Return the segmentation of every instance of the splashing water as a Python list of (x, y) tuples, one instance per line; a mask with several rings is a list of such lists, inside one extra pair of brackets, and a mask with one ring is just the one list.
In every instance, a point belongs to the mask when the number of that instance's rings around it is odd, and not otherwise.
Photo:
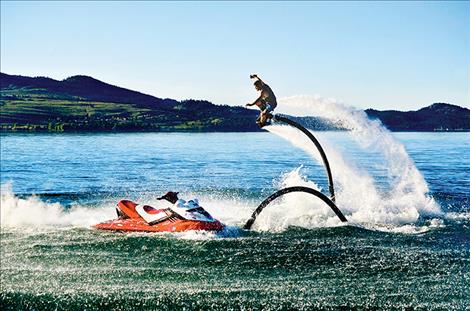
[[(343, 225), (337, 218), (331, 211), (329, 207), (320, 200), (308, 194), (298, 192), (294, 192), (285, 195), (271, 204), (261, 213), (254, 224), (253, 229), (260, 231), (273, 231), (278, 232), (286, 230), (290, 226), (294, 226), (306, 228), (329, 227)], [(277, 186), (278, 189), (294, 186), (302, 186), (312, 188), (321, 192), (321, 188), (315, 182), (308, 180), (306, 176), (302, 173), (302, 166), (292, 171), (283, 175)]]
[(75, 206), (67, 210), (60, 203), (51, 203), (43, 202), (38, 196), (30, 196), (26, 198), (21, 198), (15, 195), (10, 184), (4, 184), (1, 188), (1, 200), (0, 204), (1, 222), (1, 227), (28, 227), (32, 228), (52, 226), (59, 226), (88, 227), (104, 220), (114, 218), (115, 212), (113, 206), (103, 206), (96, 208), (88, 208), (80, 206)]
[[(336, 196), (338, 206), (347, 216), (350, 221), (360, 223), (389, 224), (402, 224), (416, 222), (420, 216), (428, 216), (441, 214), (440, 208), (433, 198), (428, 196), (428, 187), (423, 177), (414, 164), (401, 143), (395, 140), (389, 131), (383, 127), (379, 120), (369, 120), (364, 111), (349, 107), (330, 99), (307, 96), (295, 96), (280, 100), (279, 112), (300, 116), (315, 116), (327, 119), (334, 124), (341, 126), (349, 130), (349, 135), (366, 151), (377, 152), (381, 155), (391, 186), (385, 191), (379, 191), (374, 179), (366, 172), (360, 169), (348, 159), (344, 158), (339, 151), (328, 145), (320, 133), (316, 133), (329, 159), (333, 174), (334, 181), (338, 188)], [(286, 126), (273, 125), (265, 128), (271, 132), (280, 136), (310, 154), (321, 163), (321, 159), (317, 150), (304, 135), (297, 130)]]

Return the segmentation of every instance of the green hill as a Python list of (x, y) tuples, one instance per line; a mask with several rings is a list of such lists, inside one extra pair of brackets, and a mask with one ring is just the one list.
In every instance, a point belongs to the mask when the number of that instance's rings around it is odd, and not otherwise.
[[(222, 105), (215, 105), (207, 101), (193, 99), (181, 101), (160, 98), (108, 84), (87, 76), (74, 76), (61, 81), (43, 77), (26, 77), (0, 73), (0, 124), (2, 131), (27, 131), (66, 132), (147, 131), (234, 131), (243, 132), (260, 130), (254, 122), (259, 112), (241, 107)], [(454, 105), (439, 103), (414, 111), (403, 112), (397, 111), (379, 111), (371, 109), (365, 110), (369, 117), (380, 119), (385, 126), (394, 131), (470, 130), (470, 110)], [(339, 129), (315, 117), (294, 118), (314, 130), (324, 130)]]
[(204, 100), (192, 100), (178, 101), (171, 99), (163, 99), (107, 84), (87, 76), (76, 76), (60, 81), (42, 77), (34, 78), (8, 75), (1, 72), (1, 111), (0, 118), (1, 126), (4, 131), (17, 131), (21, 130), (38, 131), (259, 131), (254, 121), (258, 115), (257, 111), (240, 107), (224, 106), (218, 106)]

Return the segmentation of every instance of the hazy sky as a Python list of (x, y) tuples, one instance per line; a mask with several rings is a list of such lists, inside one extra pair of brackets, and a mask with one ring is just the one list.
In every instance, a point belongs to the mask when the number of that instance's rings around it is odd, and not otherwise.
[(1, 72), (33, 76), (48, 76), (59, 80), (77, 74), (89, 75), (106, 82), (161, 97), (206, 99), (218, 104), (243, 105), (257, 96), (249, 78), (249, 73), (258, 73), (273, 89), (278, 97), (297, 95), (318, 95), (335, 98), (353, 106), (364, 108), (411, 110), (437, 102), (447, 102), (470, 107), (470, 2), (194, 2), (35, 2), (1, 1)]

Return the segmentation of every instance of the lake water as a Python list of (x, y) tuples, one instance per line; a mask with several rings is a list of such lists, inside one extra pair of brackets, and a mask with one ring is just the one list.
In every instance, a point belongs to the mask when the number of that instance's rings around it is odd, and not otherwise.
[[(392, 133), (370, 132), (355, 135), (347, 132), (315, 132), (329, 157), (336, 188), (338, 205), (350, 222), (342, 225), (333, 213), (316, 199), (301, 193), (287, 195), (266, 208), (250, 232), (240, 229), (258, 204), (273, 192), (283, 187), (297, 185), (314, 187), (328, 194), (325, 172), (310, 144), (285, 127), (273, 126), (263, 133), (144, 133), (96, 134), (4, 134), (1, 138), (1, 276), (0, 309), (76, 310), (93, 309), (127, 310), (132, 309), (263, 309), (361, 308), (384, 309), (404, 308), (433, 309), (469, 309), (470, 296), (470, 133)], [(196, 232), (174, 234), (124, 233), (104, 232), (89, 228), (94, 224), (115, 217), (114, 205), (121, 199), (127, 198), (141, 203), (158, 204), (156, 198), (169, 190), (178, 191), (183, 199), (196, 198), (212, 215), (227, 225), (227, 229), (219, 234)]]

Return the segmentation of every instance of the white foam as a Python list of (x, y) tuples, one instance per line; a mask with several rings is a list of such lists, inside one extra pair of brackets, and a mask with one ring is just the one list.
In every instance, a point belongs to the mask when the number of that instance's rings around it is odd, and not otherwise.
[(461, 213), (453, 212), (448, 212), (450, 213), (446, 213), (445, 216), (446, 219), (457, 220), (465, 220), (470, 219), (470, 212), (459, 212)]
[(33, 227), (56, 226), (60, 226), (89, 227), (102, 221), (114, 218), (116, 214), (112, 206), (103, 206), (94, 208), (79, 206), (75, 206), (67, 210), (60, 203), (48, 203), (43, 201), (38, 197), (33, 195), (26, 198), (20, 198), (14, 194), (10, 184), (5, 184), (1, 186), (0, 218), (2, 228), (7, 227)]
[(398, 225), (384, 224), (368, 224), (360, 225), (358, 226), (369, 230), (395, 233), (408, 234), (419, 234), (427, 232), (433, 229), (440, 228), (444, 228), (445, 224), (443, 220), (435, 218), (425, 222), (425, 223), (421, 225), (411, 224), (407, 224), (396, 226)]

